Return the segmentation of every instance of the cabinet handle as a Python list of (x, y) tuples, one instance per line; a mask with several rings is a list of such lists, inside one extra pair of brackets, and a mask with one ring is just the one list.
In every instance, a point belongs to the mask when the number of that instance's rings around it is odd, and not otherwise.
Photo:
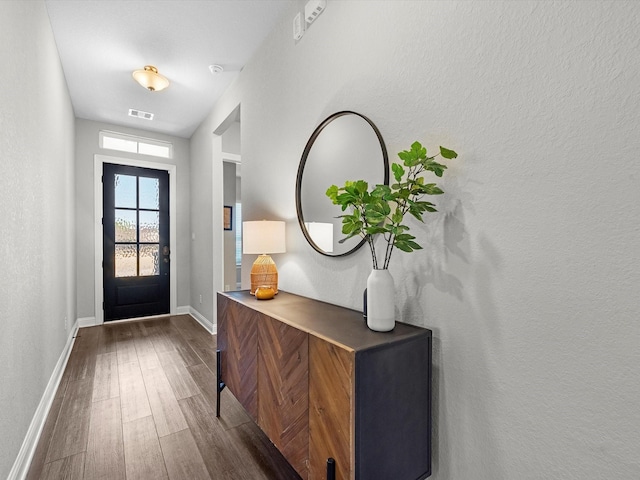
[(221, 394), (222, 390), (227, 386), (222, 380), (221, 369), (221, 350), (216, 350), (216, 364), (217, 390), (216, 416), (216, 417), (220, 417), (220, 412)]
[(327, 480), (335, 480), (335, 460), (332, 458), (328, 458), (327, 461), (327, 477), (326, 475)]

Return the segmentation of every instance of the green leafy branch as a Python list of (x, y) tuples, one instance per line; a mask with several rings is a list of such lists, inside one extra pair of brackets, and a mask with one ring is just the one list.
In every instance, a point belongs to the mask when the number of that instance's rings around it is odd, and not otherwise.
[(458, 153), (440, 146), (440, 153), (428, 157), (426, 149), (417, 141), (412, 144), (410, 149), (397, 153), (403, 164), (392, 163), (392, 171), (395, 182), (389, 185), (377, 185), (370, 192), (368, 183), (362, 180), (348, 181), (341, 187), (333, 185), (327, 189), (326, 194), (334, 204), (341, 206), (343, 212), (350, 208), (351, 212), (339, 216), (342, 220), (342, 233), (347, 236), (340, 241), (341, 243), (355, 236), (365, 238), (371, 251), (374, 270), (379, 268), (374, 236), (380, 233), (385, 237), (386, 246), (382, 268), (387, 270), (394, 247), (406, 252), (422, 249), (409, 232), (410, 228), (404, 223), (406, 214), (409, 214), (424, 223), (423, 214), (427, 212), (436, 212), (435, 204), (424, 199), (426, 195), (440, 195), (444, 191), (434, 183), (426, 183), (422, 174), (428, 171), (434, 173), (438, 178), (442, 176), (447, 167), (435, 161), (436, 156), (441, 156), (446, 159), (455, 159)]

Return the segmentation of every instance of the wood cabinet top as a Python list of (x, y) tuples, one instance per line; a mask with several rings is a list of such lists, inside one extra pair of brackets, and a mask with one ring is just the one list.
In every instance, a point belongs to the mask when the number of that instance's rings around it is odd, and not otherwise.
[(430, 330), (408, 324), (397, 322), (393, 332), (374, 332), (367, 327), (361, 312), (301, 296), (281, 291), (271, 300), (257, 300), (248, 290), (230, 292), (219, 292), (218, 294), (233, 300), (254, 310), (281, 321), (296, 328), (318, 337), (354, 351), (364, 350), (421, 336), (431, 336)]

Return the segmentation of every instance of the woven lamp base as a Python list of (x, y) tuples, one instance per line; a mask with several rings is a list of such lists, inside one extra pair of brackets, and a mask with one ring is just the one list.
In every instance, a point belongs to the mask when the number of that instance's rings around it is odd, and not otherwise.
[(271, 257), (263, 254), (259, 256), (253, 264), (250, 275), (251, 283), (250, 293), (254, 295), (257, 288), (262, 286), (271, 287), (277, 295), (278, 291), (278, 274), (276, 266)]

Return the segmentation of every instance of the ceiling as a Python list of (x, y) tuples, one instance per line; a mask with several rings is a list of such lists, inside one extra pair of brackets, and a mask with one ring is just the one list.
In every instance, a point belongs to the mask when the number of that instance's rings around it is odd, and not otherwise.
[[(148, 130), (188, 138), (211, 110), (214, 104), (275, 26), (279, 18), (294, 0), (84, 0), (45, 0), (76, 117)], [(132, 79), (132, 70), (141, 69), (146, 65), (153, 65), (172, 82), (167, 89), (159, 92), (149, 92)], [(154, 113), (154, 120), (147, 120), (128, 116), (129, 108)], [(213, 63), (224, 67), (223, 73), (212, 74), (209, 68)]]

